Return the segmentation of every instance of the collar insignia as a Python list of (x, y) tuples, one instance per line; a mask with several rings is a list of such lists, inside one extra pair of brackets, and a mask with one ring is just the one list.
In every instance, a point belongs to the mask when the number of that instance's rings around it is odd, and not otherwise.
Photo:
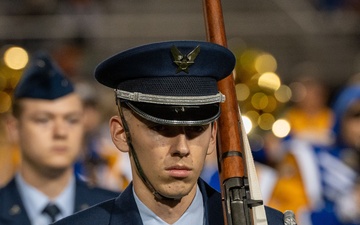
[(188, 73), (188, 68), (193, 64), (195, 59), (199, 53), (200, 51), (200, 46), (198, 46), (188, 54), (186, 55), (182, 54), (177, 48), (176, 46), (172, 46), (171, 51), (172, 54), (174, 58), (174, 61), (173, 61), (178, 67), (176, 73), (180, 73), (178, 72), (183, 71), (186, 73)]

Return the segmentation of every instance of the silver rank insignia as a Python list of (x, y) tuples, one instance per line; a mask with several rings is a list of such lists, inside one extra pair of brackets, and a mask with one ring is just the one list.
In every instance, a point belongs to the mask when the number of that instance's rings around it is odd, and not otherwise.
[(188, 68), (193, 64), (195, 59), (199, 53), (200, 51), (200, 46), (198, 46), (188, 54), (186, 55), (182, 54), (177, 48), (176, 46), (172, 46), (171, 51), (172, 54), (174, 58), (174, 61), (173, 61), (178, 67), (176, 73), (180, 73), (178, 72), (183, 71), (186, 73), (188, 73)]

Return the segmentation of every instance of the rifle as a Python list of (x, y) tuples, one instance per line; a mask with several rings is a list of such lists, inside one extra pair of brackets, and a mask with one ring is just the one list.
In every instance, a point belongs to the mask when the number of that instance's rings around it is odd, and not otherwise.
[[(248, 147), (247, 137), (244, 131), (241, 120), (239, 107), (237, 102), (233, 74), (218, 82), (218, 88), (226, 97), (225, 103), (221, 104), (221, 115), (218, 121), (219, 127), (217, 152), (218, 158), (218, 165), (220, 176), (221, 189), (223, 200), (224, 219), (225, 224), (232, 225), (240, 225), (267, 224), (266, 219), (265, 212), (263, 212), (263, 216), (260, 224), (254, 219), (252, 207), (262, 205), (262, 200), (255, 200), (251, 199), (252, 195), (250, 192), (249, 180), (247, 174), (244, 147)], [(207, 41), (212, 42), (227, 47), (222, 10), (220, 0), (203, 0), (203, 6), (206, 29)]]

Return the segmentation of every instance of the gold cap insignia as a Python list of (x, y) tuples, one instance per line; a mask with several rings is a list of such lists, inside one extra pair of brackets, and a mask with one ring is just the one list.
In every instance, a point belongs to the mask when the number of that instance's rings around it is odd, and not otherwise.
[(174, 61), (173, 61), (178, 67), (176, 73), (180, 73), (178, 72), (183, 71), (186, 73), (188, 73), (188, 68), (193, 64), (195, 59), (199, 53), (200, 51), (200, 46), (198, 46), (188, 54), (186, 55), (182, 54), (177, 48), (176, 46), (172, 46), (171, 51), (172, 54), (174, 58)]

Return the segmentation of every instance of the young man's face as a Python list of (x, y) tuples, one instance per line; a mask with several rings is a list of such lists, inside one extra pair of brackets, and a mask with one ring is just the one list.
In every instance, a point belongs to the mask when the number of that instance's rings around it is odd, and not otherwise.
[(349, 147), (356, 149), (360, 151), (360, 100), (352, 104), (346, 112), (343, 119), (342, 126), (342, 136), (345, 142), (348, 146)]
[(78, 95), (74, 94), (70, 94), (55, 100), (25, 99), (21, 99), (21, 113), (17, 121), (17, 131), (19, 138), (19, 143), (22, 150), (23, 163), (27, 166), (42, 171), (47, 172), (67, 169), (71, 168), (75, 160), (81, 149), (83, 137), (83, 110), (81, 101)]
[[(201, 126), (168, 126), (152, 123), (137, 116), (126, 110), (125, 117), (128, 124), (131, 135), (132, 144), (139, 160), (143, 171), (154, 187), (159, 193), (169, 198), (181, 198), (187, 195), (191, 192), (194, 194), (197, 180), (203, 168), (206, 155), (211, 153), (215, 149), (217, 125), (215, 121), (214, 125), (209, 124)], [(112, 129), (113, 138), (119, 149), (127, 151), (129, 150), (126, 144), (124, 133), (116, 132)], [(144, 185), (136, 172), (135, 166), (132, 158), (133, 179), (135, 185)], [(118, 117), (111, 120), (111, 127), (118, 124), (121, 125)], [(121, 138), (113, 137), (122, 134)], [(119, 146), (118, 140), (121, 142)]]

